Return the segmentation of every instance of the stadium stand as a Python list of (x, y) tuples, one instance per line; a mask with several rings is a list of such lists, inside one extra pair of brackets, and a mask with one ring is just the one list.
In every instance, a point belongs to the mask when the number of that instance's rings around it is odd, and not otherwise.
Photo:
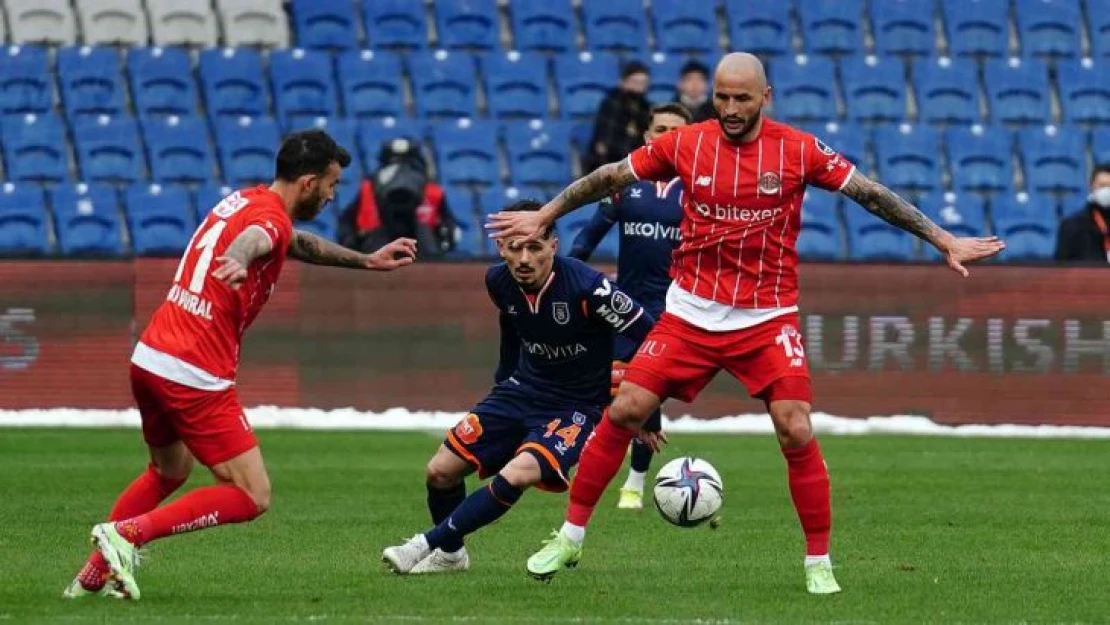
[[(865, 171), (919, 200), (925, 210), (960, 232), (1017, 235), (1004, 259), (1042, 260), (1060, 208), (1083, 202), (1091, 165), (1110, 159), (1110, 48), (1110, 0), (784, 0), (780, 2), (653, 0), (214, 0), (210, 3), (171, 0), (1, 0), (0, 8), (0, 138), (6, 206), (27, 198), (29, 213), (10, 210), (13, 235), (3, 240), (6, 252), (81, 254), (169, 253), (191, 225), (210, 206), (224, 189), (269, 179), (274, 151), (283, 133), (312, 126), (326, 127), (350, 149), (355, 160), (335, 208), (355, 198), (361, 176), (375, 171), (382, 142), (404, 135), (421, 142), (459, 220), (463, 241), (456, 258), (492, 253), (481, 233), (481, 214), (520, 194), (544, 198), (574, 177), (599, 102), (617, 83), (620, 63), (637, 58), (652, 68), (651, 101), (672, 99), (680, 66), (693, 57), (711, 66), (721, 50), (746, 49), (764, 56), (775, 93), (771, 114), (819, 135)], [(804, 258), (825, 260), (936, 259), (864, 212), (817, 191), (806, 198), (800, 244)], [(187, 215), (178, 222), (132, 209), (142, 194), (181, 202)], [(337, 210), (306, 226), (332, 237)], [(614, 252), (609, 238), (598, 254)]]

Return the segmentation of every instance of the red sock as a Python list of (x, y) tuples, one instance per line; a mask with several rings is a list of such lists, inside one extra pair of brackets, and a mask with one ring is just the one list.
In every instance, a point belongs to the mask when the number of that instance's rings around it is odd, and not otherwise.
[(139, 516), (116, 523), (117, 531), (133, 544), (140, 545), (171, 535), (209, 528), (215, 526), (249, 521), (260, 515), (258, 507), (250, 495), (239, 487), (227, 484), (194, 489), (172, 503)]
[(829, 551), (829, 538), (831, 527), (830, 485), (827, 468), (816, 438), (800, 448), (783, 448), (782, 452), (788, 462), (788, 477), (792, 498), (806, 538), (806, 555), (811, 556), (827, 555)]
[[(148, 464), (147, 470), (137, 478), (120, 494), (109, 515), (108, 520), (117, 521), (140, 515), (155, 509), (158, 505), (185, 483), (186, 478), (165, 478), (158, 474), (153, 464)], [(99, 551), (93, 551), (77, 576), (85, 589), (95, 591), (103, 587), (109, 568), (107, 563)]]
[(601, 422), (595, 430), (582, 452), (579, 466), (572, 482), (569, 495), (570, 502), (566, 518), (567, 522), (580, 526), (586, 526), (603, 492), (622, 466), (627, 448), (636, 433), (616, 425), (610, 420), (607, 408)]

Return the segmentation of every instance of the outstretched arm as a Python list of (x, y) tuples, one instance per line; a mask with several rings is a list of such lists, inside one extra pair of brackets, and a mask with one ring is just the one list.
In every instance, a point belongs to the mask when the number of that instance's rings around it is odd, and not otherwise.
[(841, 191), (846, 196), (852, 199), (873, 214), (893, 225), (909, 232), (933, 245), (946, 259), (951, 268), (966, 277), (969, 273), (962, 263), (985, 259), (998, 253), (1005, 248), (1005, 244), (996, 237), (976, 237), (958, 238), (937, 225), (918, 209), (883, 185), (873, 180), (856, 170)]
[(411, 264), (416, 259), (416, 240), (404, 238), (393, 241), (372, 254), (363, 254), (347, 248), (305, 231), (295, 230), (289, 248), (289, 255), (303, 262), (320, 265), (384, 271), (388, 271)]
[(213, 272), (213, 278), (226, 282), (234, 288), (246, 279), (248, 266), (255, 260), (267, 254), (272, 250), (273, 242), (269, 234), (264, 231), (261, 226), (252, 225), (239, 234), (227, 248), (222, 256), (216, 258), (218, 266)]
[(572, 183), (537, 212), (501, 212), (490, 215), (487, 228), (491, 230), (490, 238), (501, 238), (518, 237), (532, 238), (537, 237), (559, 218), (582, 206), (599, 200), (637, 181), (627, 158), (618, 162), (605, 165)]

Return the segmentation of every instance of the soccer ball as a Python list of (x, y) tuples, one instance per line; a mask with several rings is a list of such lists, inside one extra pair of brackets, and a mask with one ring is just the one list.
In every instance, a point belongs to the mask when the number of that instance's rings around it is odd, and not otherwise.
[(656, 508), (664, 519), (673, 524), (682, 527), (694, 527), (714, 518), (723, 503), (723, 483), (716, 469), (705, 460), (691, 457), (681, 457), (670, 461), (659, 470), (655, 479), (653, 492)]

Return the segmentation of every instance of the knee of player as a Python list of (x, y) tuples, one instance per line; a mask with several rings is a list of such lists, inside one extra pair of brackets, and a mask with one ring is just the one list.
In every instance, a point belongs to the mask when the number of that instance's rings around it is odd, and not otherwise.
[(813, 433), (808, 411), (800, 407), (791, 407), (776, 416), (776, 428), (781, 444), (790, 447), (805, 445), (813, 437)]
[(518, 455), (514, 460), (504, 467), (499, 473), (509, 484), (518, 489), (524, 489), (534, 486), (542, 480), (542, 468), (536, 458), (531, 454), (526, 452)]
[(434, 457), (426, 466), (426, 483), (430, 486), (437, 489), (447, 489), (453, 487), (463, 478), (439, 464)]
[(647, 420), (654, 410), (654, 405), (635, 394), (622, 391), (614, 400), (610, 407), (609, 417), (615, 425), (631, 428), (638, 428)]

